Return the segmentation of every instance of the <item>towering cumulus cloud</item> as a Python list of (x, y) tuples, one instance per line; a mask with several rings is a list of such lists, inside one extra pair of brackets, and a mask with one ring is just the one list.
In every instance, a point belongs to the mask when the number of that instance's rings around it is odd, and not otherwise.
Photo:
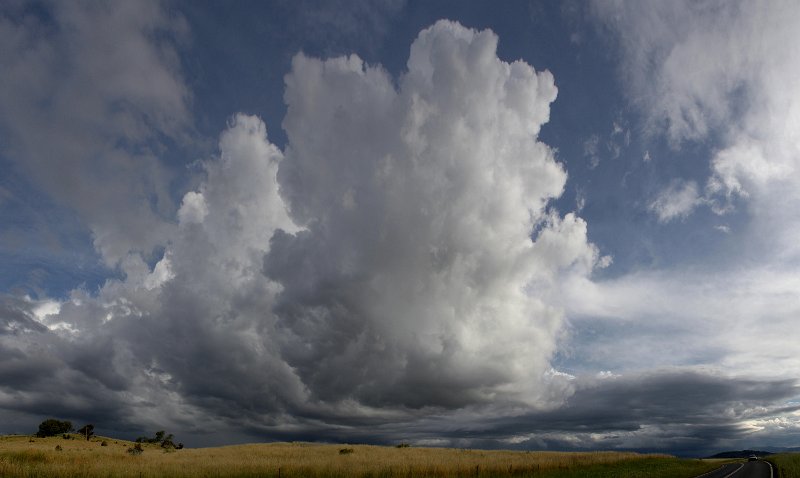
[[(539, 275), (551, 275), (553, 254), (533, 244), (530, 237), (535, 226), (547, 219), (543, 210), (548, 200), (560, 194), (566, 178), (549, 149), (535, 139), (557, 93), (550, 72), (538, 73), (522, 62), (504, 63), (496, 57), (497, 37), (490, 31), (477, 32), (443, 21), (422, 32), (412, 47), (407, 71), (396, 90), (386, 72), (353, 56), (323, 61), (297, 56), (287, 80), (286, 100), (289, 107), (284, 123), (290, 142), (278, 176), (294, 220), (305, 228), (296, 234), (276, 233), (264, 264), (267, 275), (284, 286), (275, 310), (284, 334), (281, 345), (285, 357), (318, 399), (337, 400), (353, 397), (369, 405), (436, 406), (455, 407), (496, 398), (497, 394), (525, 391), (524, 399), (535, 398), (532, 389), (547, 364), (561, 315), (540, 300), (528, 285)], [(592, 262), (592, 251), (583, 244), (579, 251), (569, 251), (560, 266), (582, 259)], [(570, 216), (563, 232), (567, 234), (583, 225)]]
[[(172, 421), (178, 426), (195, 421), (197, 416), (213, 416), (240, 430), (244, 424), (276, 434), (328, 430), (361, 420), (387, 425), (417, 416), (475, 407), (538, 406), (550, 397), (543, 381), (562, 321), (562, 310), (550, 299), (565, 276), (586, 276), (597, 263), (597, 250), (586, 240), (586, 224), (571, 213), (562, 217), (546, 205), (561, 194), (567, 176), (549, 148), (536, 140), (556, 93), (552, 75), (520, 62), (506, 63), (496, 57), (497, 35), (442, 21), (421, 32), (411, 48), (407, 72), (397, 79), (354, 56), (322, 60), (297, 55), (285, 82), (287, 150), (270, 145), (261, 119), (237, 114), (221, 137), (219, 158), (206, 162), (201, 186), (184, 194), (164, 257), (151, 269), (133, 253), (122, 262), (126, 279), (108, 282), (96, 296), (77, 291), (57, 310), (37, 314), (48, 330), (35, 327), (35, 303), (9, 303), (19, 317), (0, 338), (21, 357), (35, 351), (12, 335), (52, 344), (46, 358), (61, 380), (76, 375), (102, 383), (102, 397), (131, 423)], [(31, 399), (46, 392), (35, 382), (20, 382), (13, 387)], [(79, 387), (65, 387), (76, 396), (91, 404)], [(94, 356), (106, 357), (104, 368), (91, 365)], [(87, 410), (76, 406), (69, 413), (89, 415)]]

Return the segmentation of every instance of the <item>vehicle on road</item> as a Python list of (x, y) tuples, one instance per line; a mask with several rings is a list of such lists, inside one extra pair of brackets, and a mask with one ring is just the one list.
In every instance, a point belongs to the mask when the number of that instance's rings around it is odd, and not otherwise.
[(749, 455), (747, 459), (749, 460), (747, 461), (757, 461), (758, 459), (759, 458), (755, 455)]

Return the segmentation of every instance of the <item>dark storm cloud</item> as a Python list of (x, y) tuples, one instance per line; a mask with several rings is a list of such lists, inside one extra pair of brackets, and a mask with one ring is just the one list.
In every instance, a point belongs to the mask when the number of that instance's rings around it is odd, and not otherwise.
[(799, 390), (794, 381), (759, 381), (728, 378), (694, 372), (670, 372), (650, 375), (602, 379), (588, 386), (578, 387), (574, 395), (557, 411), (534, 415), (531, 421), (520, 423), (521, 430), (532, 424), (539, 429), (582, 429), (587, 431), (634, 430), (645, 424), (693, 423), (698, 425), (719, 423), (721, 416), (733, 411), (738, 418), (754, 407), (792, 398)]
[[(0, 383), (9, 385), (12, 389), (27, 388), (51, 379), (55, 372), (53, 368), (54, 363), (46, 358), (31, 356), (32, 351), (17, 345), (23, 343), (29, 337), (46, 337), (48, 329), (34, 318), (30, 305), (18, 298), (7, 296), (0, 298)], [(34, 343), (39, 341), (34, 338)]]
[(89, 338), (81, 340), (72, 340), (61, 337), (44, 326), (35, 317), (36, 303), (7, 296), (0, 303), (0, 322), (9, 333), (0, 334), (0, 382), (6, 392), (0, 399), (0, 408), (25, 414), (61, 416), (123, 425), (126, 421), (128, 407), (118, 392), (127, 387), (127, 382), (109, 363), (114, 357), (113, 348), (106, 343), (98, 343)]
[(798, 410), (800, 406), (786, 406), (787, 401), (796, 398), (800, 390), (795, 380), (760, 380), (733, 378), (693, 371), (673, 371), (622, 377), (578, 381), (574, 394), (561, 406), (552, 410), (470, 424), (446, 433), (454, 440), (472, 439), (477, 443), (496, 444), (511, 436), (530, 437), (517, 442), (515, 447), (528, 448), (577, 449), (611, 448), (660, 451), (697, 456), (746, 439), (753, 431), (744, 423), (749, 420), (791, 413)]
[(785, 436), (786, 431), (757, 433), (746, 422), (798, 412), (800, 406), (786, 406), (800, 391), (795, 381), (734, 378), (694, 371), (667, 371), (628, 377), (577, 380), (574, 394), (561, 406), (545, 411), (531, 412), (499, 418), (486, 418), (479, 408), (470, 409), (456, 416), (406, 416), (399, 420), (381, 419), (344, 419), (321, 428), (312, 421), (300, 422), (292, 430), (266, 426), (244, 427), (252, 437), (272, 437), (276, 439), (390, 444), (400, 441), (458, 447), (566, 450), (618, 449), (669, 453), (688, 456), (705, 456), (724, 449), (771, 443), (779, 433)]
[(29, 332), (43, 332), (48, 329), (35, 319), (26, 304), (21, 300), (12, 296), (0, 297), (0, 335), (28, 333)]

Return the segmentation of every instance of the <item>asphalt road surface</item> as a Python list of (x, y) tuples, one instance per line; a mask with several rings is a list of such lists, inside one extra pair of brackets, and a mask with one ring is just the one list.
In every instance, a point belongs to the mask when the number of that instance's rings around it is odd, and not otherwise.
[(725, 465), (719, 469), (696, 478), (773, 478), (773, 473), (771, 467), (766, 461), (755, 461), (736, 464), (731, 464)]

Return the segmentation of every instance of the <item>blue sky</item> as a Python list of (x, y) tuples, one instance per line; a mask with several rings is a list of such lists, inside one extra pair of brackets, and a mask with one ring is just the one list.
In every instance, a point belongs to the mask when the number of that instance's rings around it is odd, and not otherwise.
[(74, 3), (13, 1), (2, 6), (0, 21), (0, 295), (0, 432), (25, 432), (51, 414), (126, 436), (167, 427), (190, 445), (288, 439), (541, 449), (639, 449), (698, 455), (724, 448), (798, 446), (798, 291), (800, 59), (787, 45), (795, 44), (800, 10), (790, 2), (249, 2), (231, 5), (208, 2)]

